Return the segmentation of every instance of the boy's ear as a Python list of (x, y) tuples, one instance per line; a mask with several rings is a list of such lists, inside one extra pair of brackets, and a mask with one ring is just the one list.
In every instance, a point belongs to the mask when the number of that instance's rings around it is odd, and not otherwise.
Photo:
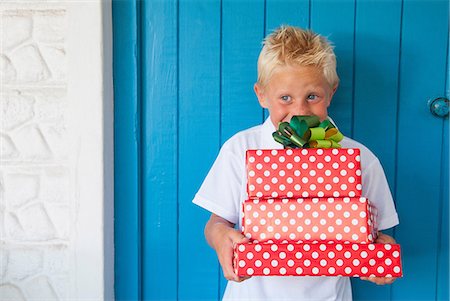
[(268, 107), (266, 102), (265, 99), (264, 95), (263, 90), (259, 85), (260, 84), (256, 83), (254, 85), (254, 90), (259, 102), (260, 106), (267, 109)]
[(338, 87), (338, 84), (336, 84), (332, 89), (332, 90), (329, 101), (328, 106), (330, 105), (333, 97)]
[(331, 97), (332, 95), (333, 97), (337, 89), (339, 84), (335, 84), (335, 85), (333, 88)]

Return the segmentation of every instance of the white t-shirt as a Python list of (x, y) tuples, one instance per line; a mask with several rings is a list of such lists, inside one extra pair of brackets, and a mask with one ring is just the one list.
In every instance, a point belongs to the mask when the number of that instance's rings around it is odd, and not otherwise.
[[(283, 149), (282, 145), (276, 142), (272, 137), (275, 128), (269, 117), (263, 124), (240, 132), (224, 143), (217, 158), (192, 202), (236, 225), (241, 229), (241, 203), (247, 199), (245, 152), (249, 149)], [(352, 300), (352, 295), (349, 277), (307, 277), (285, 276), (255, 276), (240, 283), (228, 282), (223, 300), (320, 300)], [(377, 157), (363, 145), (346, 137), (340, 143), (343, 148), (359, 148), (361, 152), (362, 186), (362, 195), (368, 198), (378, 209), (378, 229), (382, 230), (390, 228), (398, 224), (398, 218), (393, 201), (383, 169)]]

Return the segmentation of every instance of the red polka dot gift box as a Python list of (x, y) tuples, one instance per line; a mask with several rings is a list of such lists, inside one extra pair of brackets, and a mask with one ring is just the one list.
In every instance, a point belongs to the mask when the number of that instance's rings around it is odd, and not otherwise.
[(346, 197), (340, 198), (331, 198), (269, 199), (258, 199), (248, 200), (243, 203), (242, 233), (255, 242), (263, 242), (267, 241), (278, 242), (285, 240), (290, 241), (328, 241), (362, 243), (370, 243), (375, 241), (377, 232), (376, 221), (376, 209), (370, 203), (368, 199), (363, 197), (355, 198)]
[(360, 150), (352, 148), (335, 148), (331, 149), (312, 148), (308, 149), (248, 150), (246, 154), (247, 174), (247, 190), (249, 198), (274, 198), (339, 197), (343, 196), (356, 197), (361, 196), (361, 181)]
[(400, 246), (396, 244), (365, 244), (343, 243), (285, 243), (281, 244), (259, 243), (249, 243), (245, 244), (236, 244), (234, 250), (234, 265), (235, 273), (239, 276), (336, 276), (363, 277), (402, 277), (402, 270), (400, 255)]

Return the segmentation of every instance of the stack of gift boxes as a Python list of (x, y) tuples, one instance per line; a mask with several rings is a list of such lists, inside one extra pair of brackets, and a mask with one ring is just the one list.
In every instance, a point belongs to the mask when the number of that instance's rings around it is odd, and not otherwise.
[(234, 245), (234, 266), (236, 274), (240, 276), (288, 275), (295, 276), (362, 276), (401, 277), (400, 245), (394, 244), (382, 244), (374, 243), (377, 234), (376, 211), (368, 199), (362, 196), (360, 157), (359, 149), (344, 148), (322, 149), (249, 150), (246, 157), (247, 169), (247, 185), (248, 199), (243, 204), (242, 232), (251, 242)]

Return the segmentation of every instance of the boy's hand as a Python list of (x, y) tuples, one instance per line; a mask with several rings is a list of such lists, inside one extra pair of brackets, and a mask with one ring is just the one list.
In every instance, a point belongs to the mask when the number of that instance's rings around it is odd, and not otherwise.
[[(395, 277), (360, 277), (361, 280), (364, 280), (372, 282), (378, 285), (392, 284), (397, 278)], [(375, 242), (377, 243), (381, 243), (385, 244), (387, 243), (391, 244), (395, 244), (396, 242), (392, 236), (387, 235), (380, 232), (378, 232), (378, 236)]]
[(239, 282), (246, 280), (251, 277), (239, 277), (234, 273), (233, 264), (233, 247), (235, 243), (243, 243), (248, 242), (248, 238), (238, 231), (234, 229), (234, 224), (214, 214), (212, 214), (210, 219), (206, 225), (205, 230), (205, 236), (209, 244), (216, 252), (225, 277), (227, 280)]

